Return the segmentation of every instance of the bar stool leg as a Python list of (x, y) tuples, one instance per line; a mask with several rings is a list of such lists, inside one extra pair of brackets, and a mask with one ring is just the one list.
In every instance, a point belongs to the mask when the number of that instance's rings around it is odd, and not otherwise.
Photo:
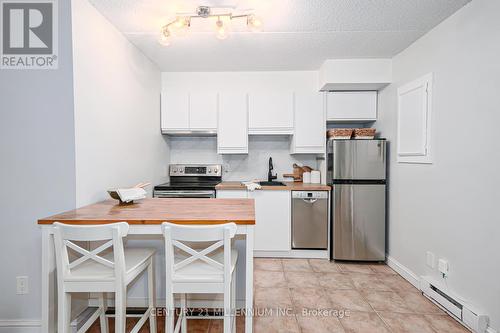
[(58, 332), (65, 333), (70, 333), (71, 307), (71, 293), (62, 292), (58, 293)]
[(115, 333), (125, 333), (126, 329), (126, 288), (119, 287), (115, 294)]
[(186, 317), (187, 313), (187, 294), (183, 293), (185, 294), (181, 294), (181, 306), (182, 316), (181, 329), (181, 333), (187, 333), (187, 321)]
[(151, 258), (147, 273), (148, 277), (148, 291), (150, 314), (149, 320), (150, 322), (150, 333), (156, 333), (157, 331), (156, 305), (156, 296), (155, 275), (154, 262), (153, 258)]
[(100, 319), (100, 323), (101, 333), (108, 333), (109, 330), (108, 325), (108, 321), (106, 317), (107, 305), (106, 293), (100, 293), (99, 296), (99, 306), (101, 309)]

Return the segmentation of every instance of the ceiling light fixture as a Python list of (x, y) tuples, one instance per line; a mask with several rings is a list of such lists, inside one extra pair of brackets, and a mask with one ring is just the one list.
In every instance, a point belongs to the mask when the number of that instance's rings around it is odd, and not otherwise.
[(262, 27), (262, 21), (256, 17), (254, 13), (234, 14), (232, 8), (222, 8), (203, 6), (199, 6), (196, 11), (196, 13), (191, 15), (189, 14), (178, 15), (175, 20), (168, 23), (161, 28), (160, 36), (158, 40), (161, 45), (167, 46), (171, 44), (172, 38), (174, 36), (181, 36), (186, 34), (191, 25), (191, 19), (196, 19), (201, 18), (205, 19), (212, 18), (217, 18), (215, 27), (216, 37), (222, 40), (226, 39), (229, 35), (229, 23), (234, 19), (246, 19), (246, 22), (248, 29), (254, 32), (260, 31)]

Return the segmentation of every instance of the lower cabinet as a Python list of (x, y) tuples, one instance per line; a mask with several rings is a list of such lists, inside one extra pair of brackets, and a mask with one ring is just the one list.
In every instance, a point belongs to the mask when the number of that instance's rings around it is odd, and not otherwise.
[(237, 190), (217, 190), (217, 198), (252, 198), (255, 200), (256, 214), (256, 222), (254, 238), (254, 251), (291, 251), (291, 246), (290, 236), (291, 234), (291, 197), (290, 191), (272, 190), (259, 190), (255, 191)]

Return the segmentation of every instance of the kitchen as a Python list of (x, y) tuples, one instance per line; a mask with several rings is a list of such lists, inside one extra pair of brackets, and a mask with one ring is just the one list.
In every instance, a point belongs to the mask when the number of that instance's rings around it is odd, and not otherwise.
[[(170, 312), (155, 314), (157, 309), (187, 309), (192, 315), (175, 321), (180, 331), (227, 332), (494, 332), (500, 329), (497, 302), (499, 266), (484, 259), (499, 251), (493, 236), (499, 231), (494, 222), (495, 190), (483, 184), (496, 183), (497, 141), (492, 139), (498, 117), (495, 111), (499, 48), (485, 36), (498, 33), (498, 4), (494, 0), (401, 2), (317, 1), (313, 4), (273, 1), (209, 2), (142, 1), (119, 4), (98, 0), (44, 1), (56, 4), (57, 68), (21, 71), (9, 67), (0, 69), (3, 182), (6, 187), (2, 208), (3, 256), (5, 297), (0, 304), (0, 332), (62, 332), (67, 321), (72, 330), (100, 332), (105, 324), (123, 331), (126, 322), (134, 332), (170, 331)], [(62, 288), (59, 245), (68, 243), (60, 236), (100, 224), (116, 229), (123, 236), (124, 252), (149, 248), (156, 253), (144, 252), (144, 277), (135, 277), (125, 296), (111, 289), (56, 299), (56, 288)], [(182, 248), (191, 257), (176, 269), (193, 262), (215, 267), (231, 265), (219, 286), (193, 283), (179, 286), (169, 279), (169, 241), (188, 233), (198, 240), (204, 233), (192, 234), (189, 230), (219, 227), (217, 242), (233, 244), (229, 262), (221, 261), (216, 248)], [(103, 245), (68, 244), (68, 248), (84, 256), (72, 266), (95, 259), (110, 266), (109, 258), (96, 253)], [(135, 192), (137, 200), (128, 204), (109, 198), (108, 189), (120, 194)], [(26, 186), (37, 185), (36, 200), (26, 201)], [(456, 133), (460, 127), (482, 144), (472, 146), (470, 138)], [(279, 309), (279, 314), (250, 313), (260, 309)], [(236, 316), (225, 314), (227, 309), (248, 311)], [(478, 179), (463, 176), (473, 169)], [(1, 10), (14, 11), (5, 0)], [(192, 311), (209, 308), (208, 316)], [(212, 311), (224, 308), (222, 318)]]

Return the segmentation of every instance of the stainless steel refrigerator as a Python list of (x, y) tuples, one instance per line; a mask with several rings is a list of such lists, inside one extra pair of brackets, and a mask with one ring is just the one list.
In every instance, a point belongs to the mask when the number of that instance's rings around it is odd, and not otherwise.
[(340, 260), (367, 261), (385, 261), (386, 205), (386, 141), (382, 139), (370, 140), (336, 140), (330, 139), (327, 146), (327, 166), (328, 183), (332, 186), (331, 199), (331, 259)]

